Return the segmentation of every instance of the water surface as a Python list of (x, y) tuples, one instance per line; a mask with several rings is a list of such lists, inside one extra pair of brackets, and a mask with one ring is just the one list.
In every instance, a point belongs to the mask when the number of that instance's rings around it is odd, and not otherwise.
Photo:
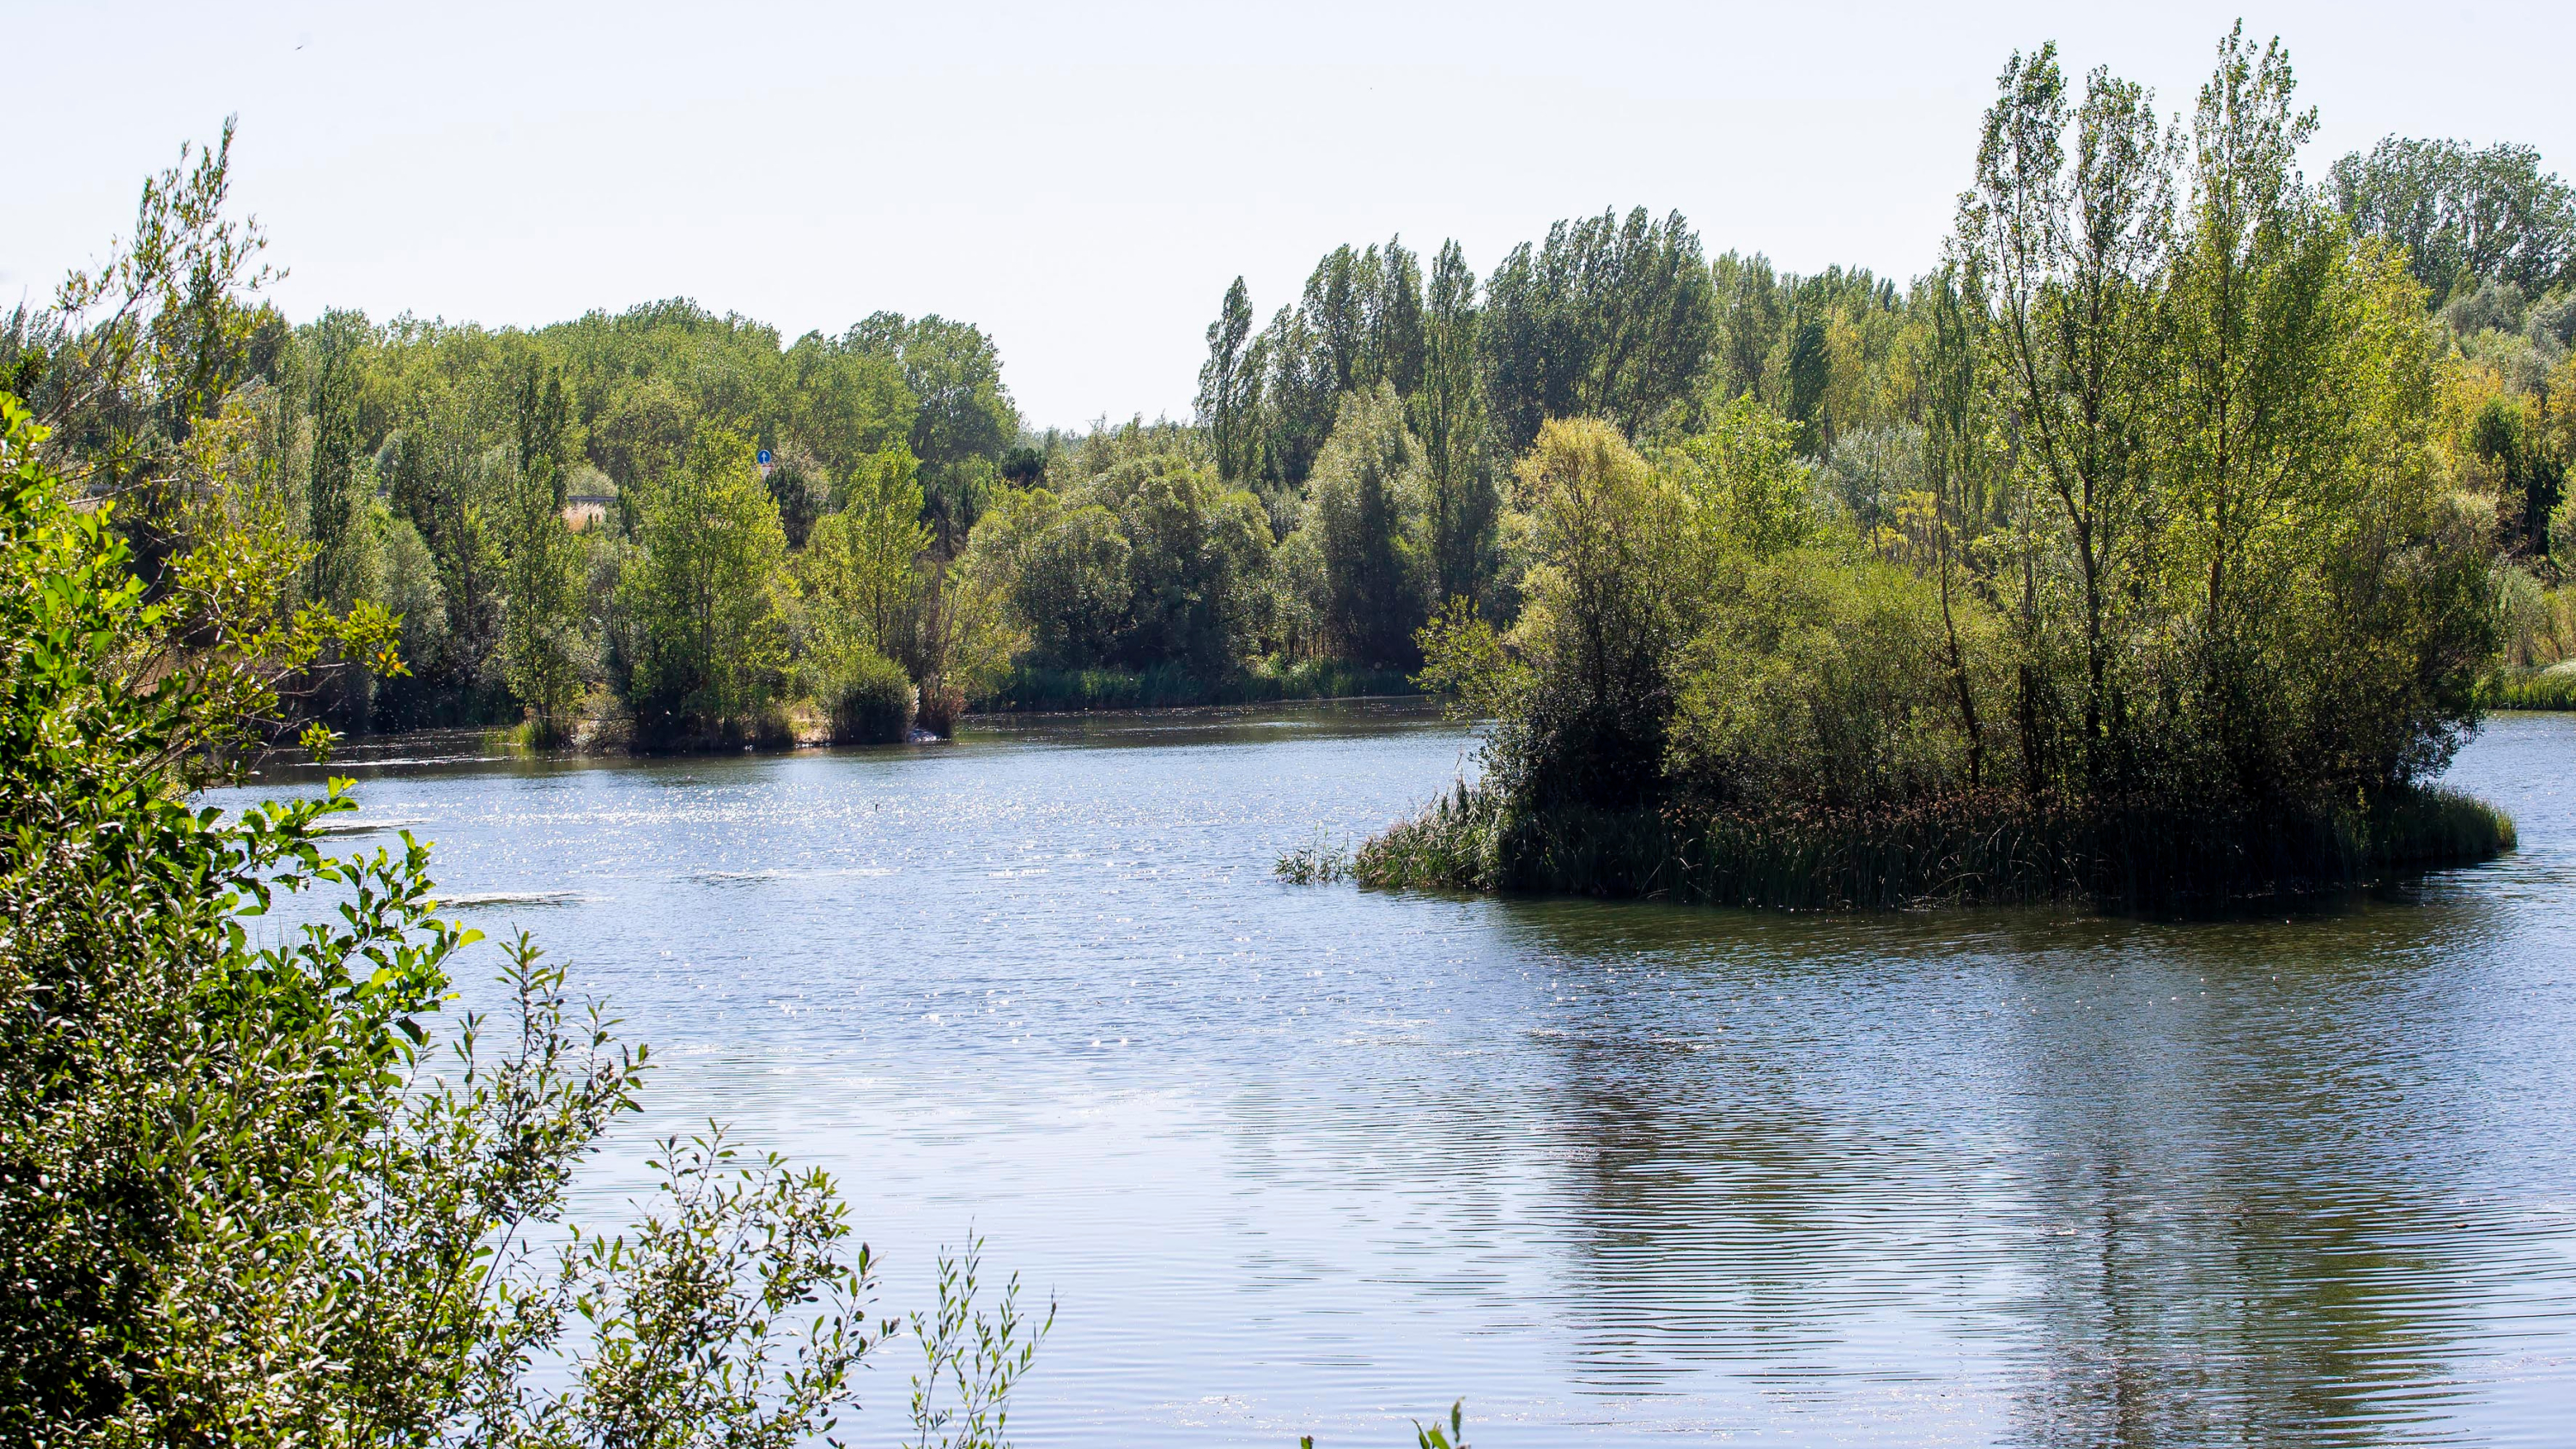
[[(751, 1142), (832, 1167), (889, 1270), (881, 1307), (919, 1307), (933, 1251), (973, 1230), (1063, 1312), (1011, 1420), (1024, 1445), (1391, 1445), (1463, 1394), (1479, 1446), (1722, 1436), (1737, 1444), (2563, 1444), (2576, 1417), (2576, 865), (2576, 800), (2560, 785), (2576, 719), (2506, 716), (2467, 749), (2452, 776), (2517, 816), (2519, 853), (2376, 897), (2212, 922), (2139, 922), (2072, 910), (1809, 917), (1582, 901), (1459, 899), (1279, 885), (1271, 861), (1317, 832), (1354, 839), (1472, 769), (1470, 736), (1411, 706), (1373, 704), (982, 726), (951, 746), (637, 762), (486, 759), (470, 739), (399, 740), (357, 769), (362, 817), (434, 838), (445, 892), (488, 934), (529, 927), (667, 1063), (582, 1194), (589, 1217), (622, 1215), (650, 1137), (720, 1116)], [(859, 1442), (897, 1440), (909, 1358), (898, 1348), (869, 1376)], [(310, 788), (314, 773), (276, 768), (254, 789)]]

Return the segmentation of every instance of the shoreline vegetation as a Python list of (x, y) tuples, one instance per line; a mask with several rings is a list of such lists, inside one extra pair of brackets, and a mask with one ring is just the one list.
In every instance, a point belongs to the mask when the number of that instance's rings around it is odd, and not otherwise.
[(2564, 711), (2576, 710), (2576, 661), (2567, 661), (2545, 666), (2501, 669), (2480, 680), (2477, 702), (2486, 710)]
[(2435, 787), (2393, 792), (2367, 811), (2233, 817), (2151, 810), (2103, 815), (2034, 810), (2009, 798), (1928, 803), (1901, 812), (1788, 814), (1765, 818), (1630, 810), (1516, 815), (1498, 792), (1463, 785), (1340, 859), (1311, 846), (1280, 863), (1281, 878), (1303, 885), (1348, 877), (1367, 887), (1581, 895), (1790, 910), (1907, 909), (1929, 906), (2035, 904), (2082, 900), (2124, 910), (2169, 911), (2256, 897), (2325, 893), (2373, 886), (2414, 871), (2481, 862), (2515, 848), (2512, 820), (2481, 800)]

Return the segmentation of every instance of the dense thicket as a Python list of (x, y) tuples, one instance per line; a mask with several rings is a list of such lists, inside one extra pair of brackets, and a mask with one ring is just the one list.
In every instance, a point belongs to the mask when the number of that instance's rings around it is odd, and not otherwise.
[[(2476, 716), (2475, 685), (2497, 651), (2498, 500), (2439, 446), (2457, 375), (2402, 252), (2366, 236), (2296, 169), (2313, 117), (2294, 108), (2286, 56), (2230, 38), (2190, 118), (2168, 129), (2142, 89), (2098, 71), (2073, 91), (2049, 49), (2013, 61), (1988, 115), (1946, 266), (1912, 290), (1897, 337), (1895, 435), (1836, 429), (1831, 338), (1816, 413), (1738, 400), (1656, 431), (1615, 416), (1546, 423), (1513, 474), (1511, 529), (1529, 545), (1522, 614), (1505, 634), (1462, 612), (1431, 630), (1434, 673), (1500, 716), (1484, 785), (1378, 842), (1365, 863), (1377, 877), (1651, 889), (1796, 902), (2096, 890), (2159, 895), (2344, 878), (2408, 847), (2430, 819), (2479, 835), (2477, 813), (2416, 808)], [(1793, 325), (1779, 354), (1792, 398), (1803, 348)]]

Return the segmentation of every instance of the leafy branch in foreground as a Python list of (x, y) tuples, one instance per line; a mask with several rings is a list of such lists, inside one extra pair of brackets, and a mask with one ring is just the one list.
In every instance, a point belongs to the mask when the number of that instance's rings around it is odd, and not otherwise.
[(912, 1381), (911, 1409), (917, 1449), (1007, 1449), (1008, 1397), (1014, 1385), (1031, 1367), (1041, 1343), (1053, 1327), (1058, 1306), (1050, 1299), (1045, 1315), (1032, 1326), (1018, 1305), (1019, 1278), (1013, 1273), (989, 1314), (980, 1301), (983, 1239), (971, 1233), (961, 1253), (942, 1250), (938, 1262), (938, 1304), (933, 1312), (912, 1314), (910, 1323), (923, 1352), (924, 1368)]
[[(795, 1445), (833, 1428), (859, 1361), (893, 1329), (863, 1318), (872, 1267), (829, 1178), (769, 1159), (742, 1165), (720, 1132), (663, 1147), (663, 1201), (628, 1235), (601, 1237), (562, 1226), (571, 1179), (635, 1100), (649, 1060), (523, 936), (507, 948), (507, 1007), (436, 1030), (455, 955), (480, 937), (439, 914), (425, 842), (336, 859), (321, 850), (325, 816), (354, 808), (342, 779), (322, 799), (257, 804), (230, 817), (187, 800), (269, 687), (229, 608), (264, 608), (259, 568), (222, 551), (180, 565), (222, 582), (203, 628), (167, 601), (147, 602), (102, 514), (76, 512), (33, 449), (43, 435), (13, 397), (0, 398), (0, 1047), (0, 1441), (48, 1447), (263, 1444), (384, 1446)], [(976, 1349), (954, 1359), (971, 1427), (1001, 1431), (1003, 1396), (1029, 1363), (1010, 1294), (996, 1330), (970, 1312)], [(255, 941), (280, 895), (316, 894), (336, 908)]]

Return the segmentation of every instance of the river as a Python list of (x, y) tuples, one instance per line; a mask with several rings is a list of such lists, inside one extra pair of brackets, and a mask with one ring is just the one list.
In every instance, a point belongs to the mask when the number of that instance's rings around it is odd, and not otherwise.
[[(344, 757), (365, 817), (435, 840), (438, 879), (487, 934), (526, 926), (661, 1059), (646, 1102), (580, 1187), (584, 1217), (623, 1218), (651, 1137), (721, 1117), (747, 1142), (832, 1168), (887, 1269), (880, 1311), (922, 1307), (933, 1253), (969, 1233), (1062, 1311), (1010, 1419), (1024, 1446), (1396, 1445), (1462, 1395), (1478, 1447), (1718, 1436), (1733, 1444), (2559, 1444), (2576, 1424), (2576, 914), (2576, 718), (2502, 716), (2463, 752), (2450, 777), (2517, 817), (2518, 853), (2386, 893), (2212, 921), (2153, 922), (2070, 909), (1795, 917), (1577, 900), (1459, 899), (1277, 883), (1276, 855), (1317, 835), (1354, 840), (1473, 768), (1471, 734), (1407, 704), (972, 724), (955, 745), (653, 761), (487, 759), (468, 737), (382, 741)], [(909, 1343), (867, 1373), (854, 1443), (902, 1438)], [(273, 765), (244, 795), (311, 789), (320, 772)], [(461, 973), (481, 980), (499, 959), (482, 945)]]

